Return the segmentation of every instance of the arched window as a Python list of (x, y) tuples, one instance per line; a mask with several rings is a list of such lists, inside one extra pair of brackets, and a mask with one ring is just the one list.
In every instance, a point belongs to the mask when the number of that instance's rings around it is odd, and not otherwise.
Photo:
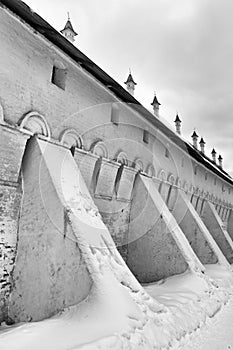
[(121, 164), (128, 165), (128, 158), (126, 153), (121, 151), (121, 153), (120, 151), (116, 157), (117, 162)]
[(143, 167), (143, 163), (141, 159), (138, 158), (134, 160), (135, 169), (139, 171), (143, 171), (144, 165)]
[(51, 135), (50, 129), (46, 120), (42, 115), (37, 112), (32, 111), (24, 116), (19, 122), (19, 126), (21, 130), (24, 130), (28, 131), (32, 134), (39, 134), (43, 135), (47, 137), (50, 137)]
[(60, 138), (59, 138), (61, 143), (71, 149), (74, 148), (80, 148), (80, 150), (83, 146), (83, 142), (81, 137), (77, 132), (75, 129), (67, 129), (61, 133)]
[(149, 176), (154, 177), (156, 176), (156, 172), (154, 166), (151, 164), (150, 163), (147, 167), (146, 172)]

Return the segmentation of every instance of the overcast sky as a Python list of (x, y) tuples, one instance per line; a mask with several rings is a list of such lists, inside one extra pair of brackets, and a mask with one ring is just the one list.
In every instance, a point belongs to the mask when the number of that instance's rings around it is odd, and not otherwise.
[(79, 33), (75, 45), (97, 64), (121, 84), (126, 80), (130, 66), (134, 80), (137, 82), (135, 96), (145, 107), (150, 108), (155, 90), (161, 105), (161, 114), (172, 125), (177, 111), (182, 121), (182, 134), (189, 140), (194, 127), (199, 135), (204, 137), (206, 144), (206, 152), (209, 156), (213, 146), (223, 157), (224, 169), (233, 175), (233, 25), (233, 0), (74, 0), (26, 0), (25, 2), (58, 30), (63, 28), (67, 19), (67, 11), (69, 11), (73, 27)]

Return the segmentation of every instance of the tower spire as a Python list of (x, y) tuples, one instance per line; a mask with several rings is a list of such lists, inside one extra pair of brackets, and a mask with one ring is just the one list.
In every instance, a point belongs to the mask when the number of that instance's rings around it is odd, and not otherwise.
[(68, 19), (65, 25), (65, 26), (61, 31), (61, 32), (69, 41), (73, 43), (75, 40), (75, 36), (79, 35), (75, 32), (71, 23), (69, 11), (68, 13), (67, 11)]
[(179, 134), (181, 134), (181, 121), (179, 117), (178, 112), (177, 112), (175, 120), (174, 120), (176, 128), (176, 132)]
[(138, 84), (134, 81), (134, 80), (131, 73), (131, 69), (129, 67), (129, 74), (127, 79), (124, 83), (126, 84), (128, 92), (132, 95), (134, 95), (135, 86)]
[(154, 113), (158, 118), (159, 116), (159, 106), (161, 105), (158, 100), (156, 96), (156, 92), (154, 92), (154, 96), (153, 100), (151, 104), (153, 107)]

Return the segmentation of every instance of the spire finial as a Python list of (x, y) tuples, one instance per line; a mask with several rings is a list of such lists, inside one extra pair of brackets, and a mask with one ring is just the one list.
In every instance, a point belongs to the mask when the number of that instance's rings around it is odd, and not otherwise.
[(68, 20), (70, 20), (70, 15), (68, 10), (67, 14), (68, 16)]

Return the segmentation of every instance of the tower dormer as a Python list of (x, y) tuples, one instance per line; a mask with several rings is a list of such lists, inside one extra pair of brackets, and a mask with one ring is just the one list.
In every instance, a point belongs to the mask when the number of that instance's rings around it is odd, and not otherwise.
[(202, 136), (200, 141), (200, 143), (199, 141), (201, 153), (205, 154), (205, 142)]
[(179, 117), (178, 112), (175, 119), (176, 120), (174, 120), (176, 128), (176, 132), (179, 134), (181, 134), (181, 121)]
[(213, 162), (216, 163), (216, 152), (214, 148), (213, 148), (211, 153)]
[(131, 71), (129, 71), (129, 74), (127, 79), (125, 83), (128, 91), (131, 95), (135, 95), (134, 94), (135, 87), (137, 84), (134, 80), (132, 76)]
[(158, 118), (159, 116), (159, 106), (161, 105), (158, 100), (156, 96), (156, 94), (154, 94), (154, 96), (153, 100), (151, 104), (153, 107), (154, 113)]
[(221, 155), (219, 155), (218, 159), (219, 163), (219, 166), (222, 170), (223, 164), (223, 159)]
[(199, 137), (196, 132), (195, 129), (192, 135), (191, 135), (193, 142), (193, 146), (197, 149), (198, 148), (197, 143), (198, 137)]
[(70, 17), (68, 12), (68, 19), (64, 28), (64, 29), (61, 30), (61, 32), (66, 38), (67, 39), (71, 42), (73, 43), (75, 40), (75, 36), (79, 35), (74, 31), (72, 24), (71, 23)]

